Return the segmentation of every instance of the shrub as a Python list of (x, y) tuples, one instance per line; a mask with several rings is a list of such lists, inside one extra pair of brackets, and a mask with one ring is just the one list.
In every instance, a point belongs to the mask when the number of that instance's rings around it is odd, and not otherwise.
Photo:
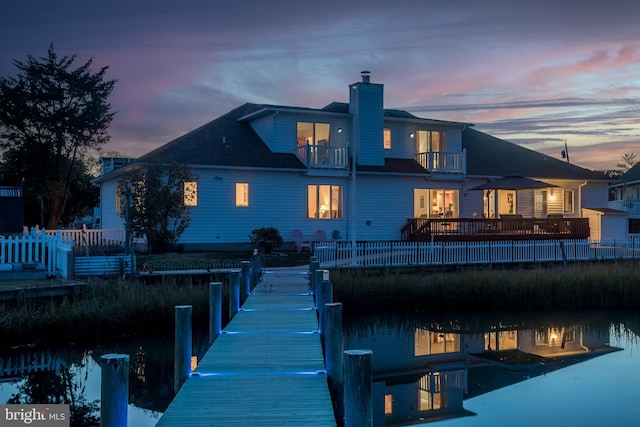
[(283, 240), (278, 229), (271, 227), (263, 227), (265, 228), (253, 229), (249, 237), (253, 245), (258, 247), (262, 249), (266, 255), (271, 253), (272, 249), (281, 247), (283, 244)]

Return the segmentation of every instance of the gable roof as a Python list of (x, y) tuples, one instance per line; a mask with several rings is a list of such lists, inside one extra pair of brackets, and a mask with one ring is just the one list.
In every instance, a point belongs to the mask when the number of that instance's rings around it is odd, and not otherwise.
[(608, 177), (602, 173), (589, 170), (523, 147), (507, 141), (494, 137), (471, 128), (466, 128), (462, 133), (462, 145), (467, 153), (467, 176), (490, 176), (495, 177), (512, 175), (516, 174), (533, 178), (594, 180), (611, 181)]
[(135, 162), (172, 161), (193, 165), (275, 168), (289, 168), (304, 169), (304, 166), (293, 153), (275, 153), (270, 150), (248, 123), (239, 119), (264, 108), (263, 105), (247, 103), (192, 131), (138, 158)]
[(639, 182), (640, 180), (640, 163), (637, 163), (620, 177), (619, 180), (626, 184), (631, 183)]

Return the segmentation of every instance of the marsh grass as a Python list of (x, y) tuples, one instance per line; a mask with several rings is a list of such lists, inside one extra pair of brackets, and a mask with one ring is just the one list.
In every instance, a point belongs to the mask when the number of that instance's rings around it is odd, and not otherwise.
[[(0, 333), (3, 338), (2, 345), (13, 345), (40, 342), (56, 342), (87, 341), (114, 336), (162, 332), (172, 332), (174, 327), (175, 305), (193, 305), (193, 325), (207, 325), (209, 313), (208, 302), (208, 286), (204, 284), (177, 284), (170, 281), (161, 284), (145, 285), (141, 283), (135, 284), (115, 279), (110, 280), (93, 280), (87, 283), (81, 295), (74, 299), (66, 297), (12, 302), (0, 305)], [(225, 291), (223, 298), (227, 296)]]
[(498, 268), (467, 268), (456, 271), (415, 273), (365, 274), (361, 271), (332, 271), (331, 280), (334, 286), (334, 300), (342, 303), (346, 313), (387, 312), (473, 312), (534, 310), (538, 311), (563, 310), (612, 310), (640, 308), (640, 262), (630, 261), (626, 262), (574, 264), (565, 269), (560, 266), (546, 267)]

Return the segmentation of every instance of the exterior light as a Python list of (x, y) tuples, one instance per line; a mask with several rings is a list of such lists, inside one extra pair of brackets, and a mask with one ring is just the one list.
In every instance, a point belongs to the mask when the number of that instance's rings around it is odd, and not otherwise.
[(414, 133), (412, 132), (409, 134), (410, 138), (414, 138)]
[(342, 128), (340, 128), (342, 127), (338, 128), (338, 133), (341, 133), (342, 132)]

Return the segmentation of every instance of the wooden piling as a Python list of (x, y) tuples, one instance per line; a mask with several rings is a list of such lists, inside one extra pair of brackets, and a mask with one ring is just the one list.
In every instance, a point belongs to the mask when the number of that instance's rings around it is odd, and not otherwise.
[(333, 399), (336, 419), (342, 420), (344, 416), (344, 408), (343, 404), (344, 400), (343, 350), (342, 311), (342, 303), (330, 303), (325, 305), (325, 326), (326, 330), (325, 337), (325, 362), (329, 386)]
[(229, 317), (230, 321), (239, 311), (240, 307), (240, 273), (237, 269), (229, 273)]
[(319, 331), (324, 341), (325, 329), (325, 310), (326, 304), (333, 303), (333, 287), (332, 283), (328, 280), (329, 272), (328, 270), (323, 270), (324, 274), (323, 276), (323, 280), (320, 284), (320, 301), (319, 306), (320, 310), (319, 315)]
[(101, 427), (126, 427), (128, 422), (128, 401), (129, 355), (125, 354), (105, 354), (100, 357), (101, 377)]
[(314, 293), (314, 297), (315, 299), (316, 284), (316, 280), (315, 271), (319, 269), (320, 267), (319, 260), (318, 262), (317, 257), (313, 256), (310, 258), (309, 275), (309, 290), (313, 292)]
[(209, 285), (209, 323), (210, 321), (209, 330), (209, 344), (212, 344), (220, 334), (222, 329), (222, 282), (211, 282)]
[(243, 302), (251, 292), (251, 279), (250, 275), (251, 267), (251, 261), (241, 261), (241, 285), (240, 289), (241, 293), (240, 297)]
[(259, 280), (259, 259), (258, 250), (254, 249), (253, 255), (251, 261), (251, 289), (255, 288)]
[(344, 352), (344, 415), (345, 427), (369, 427), (373, 425), (372, 382), (372, 362), (373, 352), (370, 350), (349, 350)]
[(175, 306), (175, 347), (174, 370), (174, 393), (177, 393), (186, 379), (190, 376), (191, 370), (192, 342), (192, 306), (189, 305)]

